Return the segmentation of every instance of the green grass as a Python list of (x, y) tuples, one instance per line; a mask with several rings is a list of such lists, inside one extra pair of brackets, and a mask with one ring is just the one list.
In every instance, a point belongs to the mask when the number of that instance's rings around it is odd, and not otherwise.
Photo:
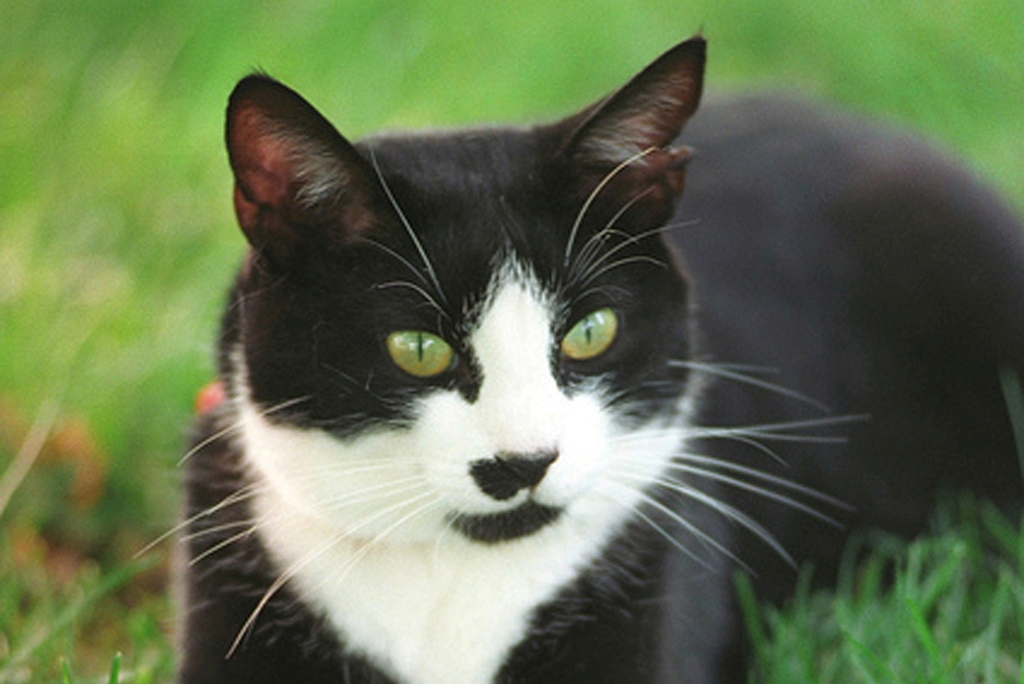
[(1021, 646), (1024, 641), (1024, 545), (1017, 527), (990, 506), (964, 498), (958, 509), (947, 505), (932, 534), (911, 544), (877, 533), (851, 542), (836, 591), (810, 591), (808, 571), (795, 598), (783, 610), (758, 606), (752, 597), (750, 581), (743, 577), (738, 581), (754, 643), (757, 681), (781, 684), (787, 682), (907, 684), (1001, 684), (1024, 681)]
[(138, 684), (170, 680), (174, 659), (167, 634), (170, 607), (163, 593), (167, 575), (156, 561), (128, 562), (107, 568), (69, 553), (55, 555), (42, 545), (0, 531), (0, 541), (6, 550), (0, 557), (0, 676), (2, 683), (83, 682), (106, 681), (99, 676), (72, 676), (72, 671), (85, 671), (93, 675), (116, 667), (123, 681)]
[[(621, 83), (659, 52), (702, 27), (710, 42), (709, 90), (783, 86), (916, 129), (951, 148), (1024, 208), (1024, 65), (1024, 5), (1018, 0), (725, 1), (693, 0), (486, 3), (473, 0), (373, 2), (251, 3), (186, 0), (10, 0), (0, 3), (0, 473), (9, 474), (18, 451), (37, 457), (0, 514), (3, 601), (0, 607), (0, 682), (13, 677), (12, 658), (27, 681), (61, 681), (63, 657), (78, 681), (106, 681), (115, 652), (123, 651), (122, 680), (148, 668), (159, 680), (167, 653), (168, 609), (152, 572), (104, 583), (131, 565), (134, 553), (172, 524), (177, 506), (176, 462), (187, 429), (194, 392), (213, 374), (212, 351), (222, 296), (244, 247), (231, 216), (229, 178), (221, 137), (224, 101), (236, 78), (260, 66), (303, 92), (352, 137), (383, 128), (544, 119), (571, 111)], [(33, 424), (50, 426), (40, 450), (22, 449)], [(162, 546), (144, 559), (163, 567), (169, 549)], [(97, 600), (78, 601), (88, 587)], [(26, 649), (40, 633), (45, 645)]]

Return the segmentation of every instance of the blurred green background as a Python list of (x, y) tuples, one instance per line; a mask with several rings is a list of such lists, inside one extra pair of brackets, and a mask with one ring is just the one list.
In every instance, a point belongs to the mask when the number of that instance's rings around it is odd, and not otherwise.
[[(69, 591), (68, 603), (39, 612), (44, 623), (85, 595), (81, 586), (119, 585), (112, 615), (162, 593), (167, 544), (146, 555), (150, 567), (113, 582), (139, 549), (174, 523), (177, 495), (176, 465), (188, 428), (194, 394), (213, 374), (212, 351), (220, 305), (244, 246), (230, 211), (231, 182), (222, 145), (223, 106), (235, 80), (257, 67), (298, 89), (352, 138), (380, 129), (504, 121), (525, 122), (560, 116), (612, 90), (667, 47), (701, 29), (709, 40), (709, 93), (748, 88), (792, 90), (916, 130), (956, 152), (1024, 209), (1024, 4), (1019, 0), (623, 0), (482, 2), (478, 0), (412, 1), (219, 2), (212, 0), (4, 0), (0, 5), (0, 478), (0, 560), (0, 577), (18, 578), (0, 601), (0, 678), (30, 667), (33, 652), (17, 634), (34, 629), (25, 603)], [(164, 628), (167, 610), (157, 608), (152, 621), (131, 628), (146, 634)], [(23, 479), (15, 467), (17, 453), (36, 459)], [(33, 448), (32, 425), (46, 438)], [(115, 629), (110, 644), (129, 638)], [(52, 649), (71, 656), (68, 643)]]

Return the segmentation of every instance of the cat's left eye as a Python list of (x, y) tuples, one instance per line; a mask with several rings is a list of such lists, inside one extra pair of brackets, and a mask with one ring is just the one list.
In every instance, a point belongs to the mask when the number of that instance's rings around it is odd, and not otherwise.
[(389, 354), (396, 365), (404, 371), (414, 376), (423, 378), (434, 377), (450, 369), (454, 363), (455, 357), (452, 347), (439, 336), (423, 331), (396, 331), (387, 336), (386, 345)]
[(618, 328), (618, 319), (614, 311), (608, 307), (593, 312), (579, 320), (569, 331), (562, 340), (560, 347), (563, 354), (568, 358), (579, 361), (586, 360), (599, 356), (607, 350), (615, 338)]

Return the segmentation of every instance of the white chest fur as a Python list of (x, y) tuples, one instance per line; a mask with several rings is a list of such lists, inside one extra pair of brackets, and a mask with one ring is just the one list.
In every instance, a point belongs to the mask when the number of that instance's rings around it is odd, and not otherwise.
[(485, 684), (491, 681), (511, 648), (525, 636), (532, 611), (572, 579), (600, 547), (604, 534), (569, 524), (559, 524), (525, 539), (492, 546), (479, 545), (450, 533), (436, 543), (381, 544), (367, 550), (366, 542), (338, 541), (335, 533), (318, 521), (296, 513), (282, 513), (269, 495), (260, 500), (261, 518), (275, 522), (262, 527), (263, 534), (283, 568), (295, 569), (294, 582), (307, 600), (324, 611), (348, 644), (408, 684)]

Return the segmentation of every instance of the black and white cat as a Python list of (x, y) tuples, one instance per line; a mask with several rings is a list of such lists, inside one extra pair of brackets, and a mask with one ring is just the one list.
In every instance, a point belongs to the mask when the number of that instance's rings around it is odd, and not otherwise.
[(943, 485), (970, 486), (1010, 507), (1020, 499), (1020, 477), (999, 379), (1024, 370), (1024, 231), (1000, 201), (954, 165), (908, 137), (789, 101), (756, 98), (713, 104), (678, 138), (701, 98), (705, 43), (697, 37), (671, 49), (612, 96), (554, 125), (378, 136), (351, 145), (299, 95), (263, 75), (243, 79), (229, 99), (227, 137), (239, 223), (251, 246), (227, 307), (219, 356), (225, 400), (202, 416), (186, 469), (187, 506), (181, 682), (408, 684), (745, 682), (742, 632), (733, 603), (732, 572), (741, 565), (755, 570), (766, 596), (785, 595), (794, 564), (814, 559), (826, 576), (851, 525), (877, 525), (909, 533), (920, 528)]

